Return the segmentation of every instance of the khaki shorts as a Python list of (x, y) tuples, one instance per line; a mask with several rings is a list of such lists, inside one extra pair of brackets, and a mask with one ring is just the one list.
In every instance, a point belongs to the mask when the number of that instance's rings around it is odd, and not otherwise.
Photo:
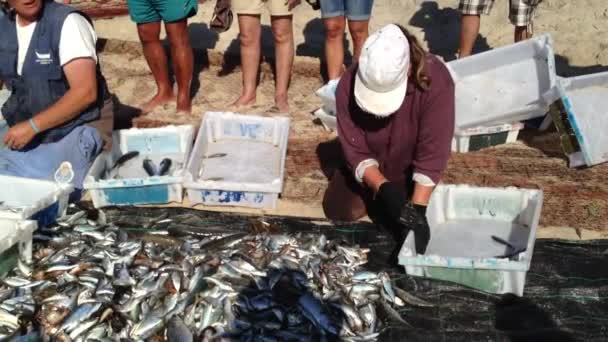
[(231, 6), (233, 11), (238, 14), (261, 15), (265, 6), (267, 6), (271, 16), (281, 16), (292, 15), (292, 12), (288, 10), (288, 5), (286, 4), (287, 0), (232, 0)]

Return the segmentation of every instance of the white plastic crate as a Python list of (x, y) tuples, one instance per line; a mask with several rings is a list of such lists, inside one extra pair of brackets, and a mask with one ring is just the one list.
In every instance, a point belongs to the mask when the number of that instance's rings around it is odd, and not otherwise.
[(337, 119), (335, 115), (328, 114), (324, 109), (325, 108), (321, 108), (319, 109), (313, 113), (314, 116), (319, 119), (326, 130), (331, 132), (332, 131), (336, 131), (337, 133)]
[[(408, 275), (445, 280), (497, 294), (512, 293), (523, 296), (526, 276), (532, 258), (543, 199), (543, 191), (512, 188), (483, 188), (464, 185), (439, 185), (433, 193), (427, 214), (431, 232), (431, 239), (424, 255), (417, 255), (415, 249), (414, 234), (410, 231), (399, 254), (399, 263), (404, 266)], [(507, 246), (493, 240), (492, 235), (509, 242), (517, 249), (526, 247), (525, 251), (516, 254), (512, 259), (499, 257), (509, 253)]]
[[(90, 192), (95, 207), (136, 205), (147, 204), (161, 204), (173, 202), (182, 202), (183, 196), (183, 174), (192, 148), (194, 129), (192, 125), (184, 125), (145, 129), (131, 129), (114, 132), (114, 141), (112, 153), (102, 153), (95, 161), (85, 179), (83, 187)], [(124, 176), (114, 179), (107, 179), (107, 172), (120, 156), (132, 151), (139, 151), (140, 155), (125, 168)], [(168, 174), (164, 176), (148, 176), (142, 166), (143, 159), (148, 158), (158, 165), (162, 159), (169, 157), (172, 161), (172, 166)]]
[(314, 116), (319, 119), (324, 127), (328, 131), (335, 131), (337, 127), (336, 111), (336, 100), (335, 95), (339, 80), (332, 80), (316, 91), (316, 95), (321, 99), (322, 103), (322, 107), (313, 113)]
[(188, 166), (184, 184), (187, 191), (189, 200), (192, 205), (200, 204), (226, 206), (237, 206), (259, 208), (275, 208), (278, 197), (282, 190), (290, 120), (286, 117), (264, 117), (249, 115), (243, 115), (227, 112), (207, 112), (204, 116)]
[(560, 79), (558, 89), (560, 100), (567, 114), (567, 119), (576, 137), (585, 163), (590, 166), (606, 162), (608, 161), (608, 136), (606, 133), (608, 130), (608, 72), (594, 74), (564, 79)]
[(33, 233), (37, 228), (36, 221), (28, 220), (18, 220), (14, 219), (0, 218), (0, 275), (4, 276), (9, 271), (13, 269), (17, 264), (19, 258), (25, 262), (29, 263), (32, 259), (32, 241)]
[(511, 124), (505, 124), (489, 126), (483, 126), (466, 129), (460, 129), (456, 128), (452, 143), (452, 151), (455, 152), (463, 153), (475, 151), (484, 148), (494, 146), (501, 144), (512, 143), (516, 141), (520, 130), (525, 126), (521, 123), (515, 123)]
[(521, 42), (447, 63), (455, 82), (456, 92), (456, 127), (467, 128), (483, 125), (515, 122), (542, 116), (548, 111), (548, 106), (557, 98), (555, 92), (556, 82), (555, 63), (551, 37), (547, 34)]
[(0, 218), (6, 219), (35, 220), (39, 227), (44, 227), (55, 222), (56, 219), (64, 215), (66, 211), (70, 194), (73, 192), (74, 188), (72, 184), (63, 184), (53, 181), (41, 180), (10, 176), (0, 175), (0, 186), (3, 190), (0, 194)]

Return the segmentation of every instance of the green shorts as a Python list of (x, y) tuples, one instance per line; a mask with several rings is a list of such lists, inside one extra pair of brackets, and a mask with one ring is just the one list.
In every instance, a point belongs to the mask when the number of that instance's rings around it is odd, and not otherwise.
[(198, 8), (198, 0), (127, 0), (128, 7), (131, 19), (136, 23), (141, 24), (164, 21), (165, 22), (173, 22), (194, 16), (197, 12)]

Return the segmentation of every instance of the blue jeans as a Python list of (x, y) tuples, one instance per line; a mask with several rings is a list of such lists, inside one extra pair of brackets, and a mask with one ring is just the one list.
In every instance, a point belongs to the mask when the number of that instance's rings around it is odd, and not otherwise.
[(373, 4), (373, 0), (320, 0), (322, 18), (329, 18), (341, 16), (346, 16), (348, 20), (357, 21), (362, 21), (369, 20), (372, 10)]
[(3, 122), (0, 126), (0, 174), (14, 176), (47, 180), (54, 180), (54, 174), (62, 162), (67, 161), (71, 163), (74, 173), (72, 183), (76, 188), (81, 189), (83, 181), (96, 156), (102, 151), (103, 141), (97, 129), (86, 125), (77, 127), (59, 141), (54, 143), (42, 144), (28, 151), (20, 151), (10, 150), (1, 142), (8, 129)]

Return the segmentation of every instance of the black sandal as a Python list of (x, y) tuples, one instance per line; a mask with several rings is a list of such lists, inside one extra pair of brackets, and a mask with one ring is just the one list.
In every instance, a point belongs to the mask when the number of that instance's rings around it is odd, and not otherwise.
[(210, 23), (210, 29), (215, 32), (220, 33), (225, 32), (229, 30), (232, 24), (233, 20), (233, 14), (231, 8), (231, 0), (217, 0), (215, 8), (213, 17)]

